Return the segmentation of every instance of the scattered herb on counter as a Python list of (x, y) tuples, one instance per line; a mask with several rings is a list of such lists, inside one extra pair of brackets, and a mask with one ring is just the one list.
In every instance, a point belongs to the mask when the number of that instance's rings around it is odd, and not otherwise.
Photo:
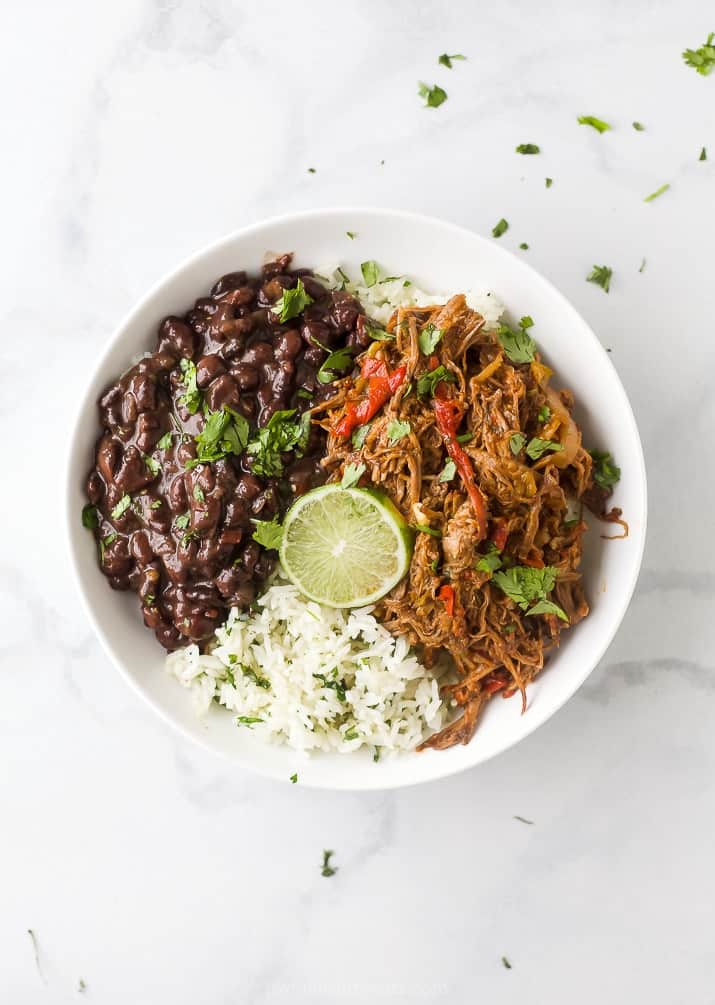
[(547, 595), (554, 587), (558, 570), (552, 567), (536, 568), (528, 566), (514, 566), (505, 570), (496, 572), (493, 577), (494, 583), (529, 616), (539, 614), (555, 614), (562, 620), (568, 622), (568, 617), (560, 607), (547, 599)]
[(445, 90), (436, 84), (431, 87), (423, 82), (419, 82), (418, 91), (418, 95), (425, 100), (425, 108), (437, 108), (446, 101), (448, 96)]
[(639, 131), (645, 131), (645, 127), (642, 123), (635, 121), (632, 124), (634, 130)]
[(337, 867), (330, 866), (330, 860), (335, 853), (333, 850), (323, 850), (323, 860), (322, 864), (321, 875), (325, 877), (331, 877), (336, 873)]
[(172, 431), (169, 431), (163, 435), (157, 444), (157, 448), (163, 450), (169, 449), (172, 444)]
[(89, 503), (84, 505), (82, 511), (82, 526), (88, 529), (96, 529), (99, 524), (98, 512), (95, 506)]
[(78, 982), (78, 987), (77, 989), (78, 993), (84, 993), (87, 987), (86, 983), (83, 978), (80, 978)]
[[(519, 330), (515, 331), (503, 323), (500, 327), (497, 336), (509, 360), (515, 363), (522, 363), (533, 362), (537, 346), (535, 341), (528, 333), (526, 329), (533, 326), (533, 320), (526, 318), (520, 322)], [(531, 323), (523, 324), (524, 320)]]
[(545, 186), (547, 189), (551, 188), (553, 183), (553, 179), (549, 177), (545, 177)]
[(610, 453), (593, 449), (589, 451), (594, 462), (593, 471), (593, 479), (603, 488), (610, 488), (620, 480), (621, 472), (620, 468), (615, 464)]
[(612, 128), (608, 123), (593, 116), (578, 116), (578, 123), (581, 124), (590, 126), (595, 129), (600, 133), (604, 133)]
[(349, 239), (354, 240), (358, 235), (356, 232), (346, 231), (346, 235)]
[(643, 202), (650, 202), (654, 200), (667, 191), (670, 187), (670, 183), (665, 183), (656, 190), (649, 195), (644, 198)]
[(346, 489), (350, 488), (357, 484), (367, 469), (365, 463), (356, 464), (350, 463), (345, 466), (343, 475), (341, 481), (341, 488)]
[(531, 143), (525, 143), (517, 145), (515, 152), (524, 155), (534, 155), (540, 153), (540, 148), (538, 145)]
[(510, 450), (514, 455), (518, 455), (523, 448), (526, 442), (526, 436), (522, 433), (515, 433), (510, 437), (509, 442)]
[(641, 262), (641, 264), (638, 271), (642, 274), (645, 269), (646, 265), (646, 260), (644, 257)]
[(533, 825), (534, 821), (527, 819), (522, 816), (518, 815), (514, 815), (514, 819), (528, 825)]
[(467, 57), (461, 54), (455, 54), (449, 55), (443, 52), (438, 59), (438, 64), (442, 65), (452, 70), (452, 62), (456, 60), (461, 61), (465, 61)]
[(290, 779), (291, 783), (296, 784), (298, 780), (298, 776), (296, 772), (290, 776)]
[(409, 435), (411, 431), (411, 426), (408, 421), (392, 420), (387, 427), (387, 432), (390, 445), (393, 445), (404, 437)]
[(48, 983), (42, 969), (40, 961), (39, 946), (38, 940), (36, 934), (33, 929), (28, 928), (27, 933), (30, 937), (32, 944), (34, 956), (34, 959), (37, 971), (44, 983)]
[(417, 380), (417, 396), (422, 397), (433, 396), (437, 385), (442, 381), (454, 383), (455, 381), (454, 375), (441, 364), (434, 370), (423, 373)]
[(357, 427), (352, 434), (351, 440), (353, 448), (357, 450), (361, 449), (364, 444), (365, 440), (370, 428), (370, 422)]
[(456, 476), (456, 464), (450, 457), (446, 462), (438, 478), (438, 483), (445, 483), (450, 481)]
[(595, 284), (601, 287), (605, 293), (609, 292), (612, 275), (612, 269), (604, 265), (602, 266), (594, 265), (592, 271), (586, 278), (587, 281)]
[(501, 218), (497, 223), (492, 230), (492, 234), (494, 238), (499, 238), (509, 229), (509, 225), (505, 218)]
[(361, 263), (361, 271), (366, 287), (373, 287), (379, 280), (379, 268), (377, 264), (373, 259), (365, 262)]
[(296, 409), (276, 411), (271, 417), (267, 425), (258, 430), (245, 448), (252, 461), (252, 471), (260, 477), (279, 477), (283, 472), (283, 463), (282, 454), (294, 450), (297, 456), (301, 456), (307, 444), (310, 433), (310, 412), (306, 411), (296, 420)]
[(700, 153), (699, 160), (700, 161), (706, 161), (707, 159), (707, 152), (706, 147), (703, 146)]
[(344, 371), (352, 364), (354, 350), (349, 347), (344, 347), (330, 353), (321, 365), (316, 375), (318, 380), (324, 384), (330, 383), (340, 378), (341, 374), (339, 371)]
[(420, 349), (423, 354), (428, 356), (432, 354), (437, 345), (442, 339), (444, 334), (443, 330), (438, 328), (433, 323), (428, 323), (419, 334), (418, 340)]
[(527, 250), (530, 248), (529, 247), (528, 243), (524, 242), (519, 245), (519, 246), (521, 250)]
[(700, 74), (704, 76), (709, 75), (715, 65), (715, 45), (712, 44), (715, 37), (715, 32), (710, 32), (704, 45), (695, 50), (691, 49), (685, 49), (681, 55), (687, 66), (694, 68)]
[(476, 569), (479, 571), (492, 574), (502, 567), (502, 561), (500, 551), (493, 542), (489, 542), (487, 546), (487, 552), (479, 560), (476, 565)]
[(509, 960), (506, 956), (502, 956), (501, 959), (502, 965), (507, 969), (512, 969), (512, 966)]
[(308, 173), (312, 173), (312, 174), (316, 173), (316, 169), (313, 167), (309, 167), (307, 170)]
[(537, 460), (545, 454), (549, 452), (560, 452), (563, 448), (560, 442), (554, 441), (537, 437), (533, 437), (529, 442), (526, 448), (526, 454), (533, 460)]
[(124, 493), (111, 512), (112, 519), (120, 519), (126, 511), (130, 508), (132, 500), (130, 494)]
[(277, 550), (280, 546), (282, 540), (283, 528), (278, 516), (276, 516), (271, 520), (252, 520), (256, 528), (252, 535), (252, 539), (267, 549), (273, 549)]
[(291, 289), (285, 289), (282, 295), (273, 305), (271, 309), (273, 313), (278, 314), (280, 322), (283, 323), (301, 314), (307, 305), (313, 303), (313, 299), (307, 292), (301, 279), (299, 277), (295, 288)]
[(185, 406), (190, 414), (196, 414), (201, 405), (201, 393), (198, 388), (197, 383), (197, 369), (195, 363), (191, 360), (186, 358), (182, 358), (179, 365), (183, 376), (183, 383), (186, 389), (184, 394), (178, 399), (178, 403)]

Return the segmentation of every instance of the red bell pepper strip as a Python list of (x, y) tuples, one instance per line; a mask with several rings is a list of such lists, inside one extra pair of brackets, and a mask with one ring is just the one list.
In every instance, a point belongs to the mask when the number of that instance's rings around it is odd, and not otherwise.
[(454, 616), (455, 598), (455, 593), (454, 588), (450, 585), (446, 584), (441, 586), (437, 594), (437, 598), (444, 602), (447, 614), (450, 618)]
[(495, 547), (499, 552), (503, 551), (508, 537), (508, 533), (506, 523), (501, 520), (493, 521), (493, 530), (491, 536), (491, 540)]
[(347, 437), (359, 426), (369, 421), (392, 396), (404, 381), (407, 370), (406, 364), (399, 366), (390, 374), (384, 361), (372, 357), (367, 357), (362, 361), (361, 376), (368, 381), (367, 395), (357, 401), (347, 401), (343, 416), (334, 427), (335, 435)]
[(433, 400), (433, 404), (437, 426), (443, 438), (448, 454), (454, 462), (472, 504), (477, 523), (477, 543), (486, 537), (487, 525), (486, 501), (475, 481), (470, 459), (457, 440), (457, 430), (463, 416), (463, 409), (454, 401), (446, 400), (443, 396), (445, 392), (445, 383), (440, 383), (437, 388), (437, 395)]
[(506, 686), (506, 681), (495, 679), (487, 682), (483, 686), (483, 690), (485, 693), (490, 695), (502, 689)]

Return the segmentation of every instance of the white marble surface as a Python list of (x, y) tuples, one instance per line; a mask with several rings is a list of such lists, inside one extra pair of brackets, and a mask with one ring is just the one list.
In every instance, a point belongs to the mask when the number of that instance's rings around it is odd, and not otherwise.
[[(4, 430), (0, 757), (0, 998), (9, 1005), (75, 1001), (80, 977), (95, 1003), (393, 1002), (708, 1003), (715, 1001), (713, 831), (715, 827), (713, 433), (715, 160), (715, 76), (703, 78), (681, 64), (681, 48), (700, 45), (715, 26), (710, 2), (450, 2), (232, 3), (227, 0), (10, 3), (2, 11), (3, 269), (0, 413)], [(650, 474), (650, 535), (639, 589), (618, 638), (583, 690), (543, 729), (492, 763), (448, 781), (396, 793), (356, 795), (307, 791), (246, 776), (174, 736), (131, 694), (104, 657), (83, 616), (68, 571), (60, 525), (64, 438), (88, 365), (120, 317), (157, 277), (192, 250), (231, 229), (272, 213), (342, 203), (407, 207), (457, 220), (485, 234), (502, 215), (512, 224), (503, 244), (530, 243), (529, 260), (562, 288), (611, 349), (640, 423)], [(450, 98), (441, 109), (424, 111), (415, 93), (417, 79), (442, 82)], [(609, 297), (583, 279), (595, 262), (615, 269)], [(575, 123), (583, 113), (604, 117), (617, 127), (604, 137)], [(338, 874), (325, 880), (318, 870), (323, 847), (335, 848)], [(470, 57), (451, 72), (435, 64), (444, 49)], [(517, 157), (513, 146), (526, 140), (542, 145), (541, 157)], [(665, 181), (672, 189), (651, 205), (641, 199)], [(28, 927), (38, 934), (41, 973), (35, 968)]]

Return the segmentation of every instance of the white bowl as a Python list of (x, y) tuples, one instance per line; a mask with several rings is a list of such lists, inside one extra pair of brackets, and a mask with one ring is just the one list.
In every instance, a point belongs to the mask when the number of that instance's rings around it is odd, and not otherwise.
[[(297, 770), (301, 784), (336, 789), (375, 789), (402, 786), (446, 776), (480, 763), (516, 744), (549, 718), (573, 695), (606, 651), (628, 607), (640, 566), (646, 530), (646, 477), (641, 445), (634, 417), (621, 382), (594, 333), (565, 298), (544, 277), (496, 243), (450, 223), (402, 212), (360, 208), (323, 210), (285, 216), (245, 228), (199, 252), (159, 282), (118, 327), (89, 378), (70, 441), (67, 493), (67, 528), (71, 557), (86, 610), (107, 652), (130, 685), (171, 725), (201, 744), (244, 767), (286, 781)], [(229, 714), (215, 708), (206, 719), (196, 718), (188, 693), (163, 671), (164, 655), (153, 634), (144, 627), (135, 594), (113, 592), (99, 570), (93, 537), (80, 525), (85, 483), (98, 433), (96, 401), (103, 389), (128, 367), (134, 357), (153, 346), (158, 323), (165, 315), (185, 312), (222, 274), (239, 269), (258, 271), (266, 251), (281, 252), (296, 251), (295, 265), (317, 267), (339, 263), (358, 276), (360, 261), (374, 258), (391, 274), (407, 274), (426, 291), (454, 293), (470, 287), (488, 287), (504, 302), (513, 318), (529, 313), (535, 320), (534, 334), (546, 358), (555, 368), (554, 384), (573, 390), (585, 444), (610, 450), (623, 472), (612, 502), (621, 507), (631, 529), (627, 540), (604, 541), (597, 523), (586, 536), (583, 574), (592, 614), (565, 636), (560, 648), (548, 658), (547, 668), (528, 689), (529, 707), (522, 716), (519, 699), (490, 701), (471, 743), (446, 750), (407, 754), (373, 763), (368, 753), (303, 756), (287, 747), (268, 746), (247, 731), (236, 729)], [(345, 237), (348, 229), (360, 235), (353, 242)]]

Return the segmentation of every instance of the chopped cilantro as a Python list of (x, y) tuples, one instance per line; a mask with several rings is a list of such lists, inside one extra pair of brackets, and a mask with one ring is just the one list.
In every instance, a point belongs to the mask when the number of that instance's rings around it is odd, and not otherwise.
[(431, 87), (423, 82), (419, 82), (418, 91), (418, 95), (425, 100), (425, 108), (437, 108), (446, 101), (448, 96), (445, 90), (436, 84)]
[(514, 433), (509, 440), (509, 444), (511, 451), (514, 455), (518, 455), (523, 448), (526, 442), (526, 436), (522, 433)]
[(161, 464), (149, 455), (143, 455), (143, 459), (146, 465), (152, 476), (156, 477), (161, 471)]
[(645, 131), (645, 126), (641, 123), (635, 120), (632, 124), (634, 130), (639, 131)]
[(704, 76), (709, 75), (715, 65), (715, 45), (712, 44), (715, 37), (715, 32), (710, 32), (704, 45), (695, 50), (691, 49), (687, 49), (682, 53), (682, 57), (687, 65), (693, 68), (700, 74)]
[(644, 198), (643, 202), (650, 202), (654, 200), (667, 191), (670, 187), (670, 183), (665, 183), (656, 190), (649, 195)]
[(177, 517), (174, 522), (176, 527), (179, 529), (184, 530), (188, 527), (190, 520), (190, 514), (191, 513), (187, 512)]
[(365, 262), (361, 263), (361, 271), (366, 287), (372, 287), (377, 283), (379, 278), (379, 268), (377, 264), (373, 259)]
[(358, 733), (355, 727), (351, 727), (344, 733), (344, 739), (350, 741), (354, 740), (358, 738)]
[(604, 133), (612, 128), (608, 123), (593, 116), (578, 116), (578, 123), (581, 124), (590, 126), (595, 129), (600, 133)]
[(156, 510), (162, 507), (163, 503), (161, 499), (157, 499), (152, 502), (150, 506), (151, 511), (152, 510)]
[(533, 460), (537, 460), (545, 454), (549, 452), (560, 452), (563, 448), (560, 442), (554, 441), (537, 437), (533, 437), (529, 442), (526, 448), (526, 454)]
[(339, 371), (343, 371), (350, 367), (353, 361), (353, 350), (348, 347), (343, 347), (329, 354), (322, 364), (317, 372), (317, 378), (321, 383), (326, 384), (338, 379), (341, 375)]
[(527, 316), (520, 321), (519, 331), (515, 331), (503, 323), (496, 334), (509, 360), (515, 363), (526, 363), (534, 360), (537, 345), (534, 339), (528, 334), (526, 329), (533, 326), (533, 320)]
[(493, 237), (500, 238), (508, 229), (509, 225), (505, 218), (501, 218), (493, 228), (492, 233)]
[(252, 728), (252, 725), (256, 723), (261, 723), (264, 721), (262, 718), (253, 716), (237, 716), (234, 721), (238, 724), (246, 725)]
[(545, 404), (541, 406), (541, 407), (537, 415), (537, 420), (541, 423), (546, 423), (549, 419), (551, 415), (551, 408)]
[(272, 307), (272, 312), (279, 315), (280, 322), (283, 323), (301, 314), (307, 306), (313, 302), (313, 298), (306, 292), (304, 285), (299, 277), (295, 288), (291, 289), (285, 289), (281, 297)]
[(180, 361), (180, 366), (183, 376), (183, 382), (186, 389), (185, 393), (178, 399), (178, 403), (185, 406), (190, 414), (196, 414), (200, 407), (201, 403), (201, 394), (197, 385), (197, 370), (196, 366), (192, 360), (183, 357)]
[(379, 762), (381, 754), (381, 748), (376, 746), (373, 754), (373, 758), (372, 758), (375, 763)]
[(591, 450), (590, 454), (594, 462), (593, 471), (593, 477), (597, 484), (604, 488), (610, 488), (620, 480), (621, 472), (620, 468), (615, 464), (610, 453), (605, 451)]
[(365, 463), (356, 464), (350, 463), (345, 466), (343, 475), (341, 481), (341, 488), (346, 489), (350, 488), (357, 484), (367, 469)]
[(358, 236), (356, 232), (346, 231), (346, 235), (349, 239), (353, 240)]
[(438, 59), (438, 64), (442, 65), (450, 69), (452, 68), (452, 62), (456, 60), (463, 61), (467, 58), (461, 54), (455, 54), (449, 55), (443, 52)]
[(441, 364), (436, 369), (426, 372), (419, 377), (417, 381), (417, 393), (419, 397), (425, 397), (434, 395), (435, 389), (438, 384), (443, 381), (453, 383), (455, 380), (454, 375)]
[(313, 167), (309, 167), (307, 170), (308, 173), (316, 173), (316, 169)]
[(540, 153), (540, 148), (538, 145), (531, 143), (525, 143), (519, 144), (516, 148), (516, 152), (520, 154), (527, 155), (532, 155)]
[(230, 454), (240, 455), (246, 447), (249, 433), (248, 421), (241, 415), (227, 406), (223, 406), (222, 410), (207, 414), (204, 428), (195, 439), (198, 456), (185, 462), (185, 467), (190, 469), (200, 464), (222, 459)]
[(641, 264), (638, 271), (641, 273), (644, 271), (646, 264), (646, 260), (644, 257), (641, 262)]
[(545, 186), (547, 189), (551, 187), (553, 183), (553, 179), (549, 177), (545, 177)]
[(98, 512), (95, 506), (88, 503), (82, 508), (82, 526), (88, 529), (96, 529), (99, 524), (99, 519)]
[(333, 850), (323, 850), (323, 860), (322, 864), (321, 875), (325, 877), (331, 877), (336, 873), (337, 867), (330, 866), (330, 860), (335, 853)]
[[(569, 621), (566, 615), (560, 607), (547, 600), (547, 595), (554, 587), (558, 570), (548, 566), (539, 569), (528, 566), (513, 566), (505, 570), (496, 572), (493, 577), (494, 582), (515, 604), (528, 614), (549, 613), (557, 614), (563, 621)], [(536, 601), (535, 607), (529, 607)]]
[(604, 265), (602, 266), (594, 265), (592, 271), (586, 278), (587, 281), (595, 284), (601, 287), (605, 293), (609, 292), (612, 275), (612, 269)]
[(203, 491), (200, 486), (201, 485), (196, 484), (193, 491), (193, 495), (196, 500), (201, 503), (205, 502), (205, 495)]
[(703, 146), (700, 153), (699, 160), (700, 161), (706, 161), (707, 159), (707, 152), (706, 147)]
[(450, 457), (446, 462), (443, 469), (438, 478), (438, 483), (445, 483), (450, 481), (456, 476), (456, 464)]
[(474, 434), (470, 431), (457, 435), (456, 439), (459, 444), (463, 444), (469, 442), (473, 439)]
[(493, 542), (489, 542), (486, 554), (481, 557), (477, 563), (476, 570), (491, 574), (498, 570), (502, 567), (502, 561), (500, 551)]
[(364, 444), (365, 440), (370, 428), (370, 422), (357, 427), (352, 434), (351, 440), (353, 448), (357, 450), (361, 449)]
[(291, 775), (289, 781), (290, 779), (291, 783), (296, 784), (298, 780), (298, 776), (297, 773), (295, 773)]
[(529, 247), (528, 243), (524, 242), (519, 245), (519, 246), (521, 250), (527, 250), (530, 248)]
[(506, 956), (502, 956), (501, 959), (502, 965), (507, 969), (512, 969), (512, 966), (509, 960)]
[(131, 507), (131, 496), (125, 492), (110, 513), (113, 519), (120, 519), (126, 511)]
[(157, 444), (158, 449), (165, 450), (170, 448), (172, 443), (172, 431), (169, 431), (163, 435)]
[(433, 528), (426, 524), (410, 524), (411, 528), (416, 531), (427, 534), (431, 536), (441, 538), (443, 533), (440, 530)]
[(407, 421), (393, 420), (388, 424), (387, 431), (390, 445), (392, 445), (411, 433), (411, 424)]
[(366, 320), (364, 326), (366, 332), (372, 341), (390, 341), (395, 339), (395, 335), (386, 331), (368, 320)]
[(423, 354), (428, 356), (432, 354), (437, 345), (442, 339), (444, 334), (443, 330), (438, 328), (429, 322), (420, 333), (418, 338), (420, 350)]
[(275, 411), (266, 426), (259, 429), (247, 445), (246, 450), (252, 460), (252, 471), (260, 477), (279, 477), (283, 472), (283, 463), (282, 454), (294, 450), (297, 456), (301, 456), (307, 444), (310, 432), (310, 411), (304, 412), (297, 421), (294, 417), (296, 413), (295, 409)]
[(283, 529), (279, 517), (275, 516), (272, 520), (268, 521), (252, 520), (256, 528), (252, 535), (252, 539), (267, 549), (278, 549), (281, 545)]

